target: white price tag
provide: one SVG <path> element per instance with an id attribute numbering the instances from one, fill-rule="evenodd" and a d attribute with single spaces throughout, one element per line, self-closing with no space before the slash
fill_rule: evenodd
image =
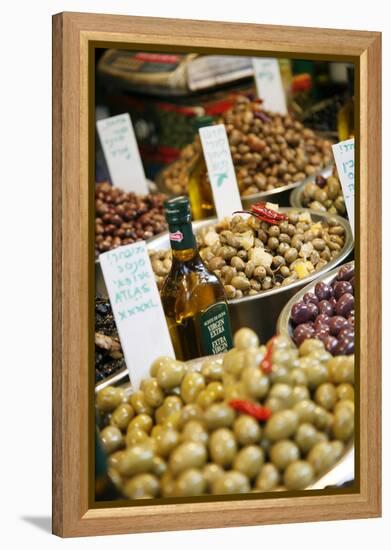
<path id="1" fill-rule="evenodd" d="M 332 145 L 333 153 L 343 193 L 348 216 L 353 235 L 354 235 L 355 221 L 354 212 L 355 214 L 355 143 L 354 138 Z"/>
<path id="2" fill-rule="evenodd" d="M 224 217 L 231 216 L 233 212 L 242 209 L 241 201 L 227 136 L 224 124 L 219 124 L 200 128 L 199 131 L 203 151 L 213 195 L 215 207 L 218 219 L 223 219 Z"/>
<path id="3" fill-rule="evenodd" d="M 145 242 L 141 241 L 133 244 L 126 245 L 104 253 L 99 256 L 102 271 L 108 292 L 123 351 L 131 382 L 134 388 L 138 389 L 142 379 L 148 377 L 151 363 L 158 357 L 163 355 L 175 358 L 175 354 L 173 348 L 159 294 Z"/>
<path id="4" fill-rule="evenodd" d="M 142 163 L 136 139 L 130 117 L 128 113 L 124 113 L 109 118 L 98 120 L 96 124 L 99 136 L 113 185 L 117 186 L 126 191 L 131 191 L 143 195 L 148 193 L 148 188 Z"/>
<path id="5" fill-rule="evenodd" d="M 263 106 L 265 110 L 283 115 L 287 114 L 287 110 L 286 97 L 281 76 L 278 60 L 274 58 L 252 58 L 254 75 L 258 97 L 263 100 Z"/>

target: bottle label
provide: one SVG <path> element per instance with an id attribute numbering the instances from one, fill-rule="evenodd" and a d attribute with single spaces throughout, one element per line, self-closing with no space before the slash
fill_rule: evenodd
<path id="1" fill-rule="evenodd" d="M 226 352 L 233 347 L 231 328 L 227 304 L 223 302 L 215 303 L 200 314 L 199 323 L 201 339 L 201 344 L 202 350 L 205 355 L 212 355 Z"/>
<path id="2" fill-rule="evenodd" d="M 184 250 L 188 249 L 195 248 L 196 244 L 195 239 L 192 228 L 191 223 L 187 223 L 182 225 L 174 225 L 176 226 L 170 224 L 169 229 L 169 236 L 170 242 L 172 249 L 177 250 Z"/>

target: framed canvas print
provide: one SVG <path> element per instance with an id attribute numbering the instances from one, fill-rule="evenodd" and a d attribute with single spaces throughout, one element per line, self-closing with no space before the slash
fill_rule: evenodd
<path id="1" fill-rule="evenodd" d="M 71 13 L 61 13 L 53 17 L 53 313 L 53 530 L 59 537 L 372 517 L 381 514 L 380 435 L 381 197 L 381 33 Z"/>

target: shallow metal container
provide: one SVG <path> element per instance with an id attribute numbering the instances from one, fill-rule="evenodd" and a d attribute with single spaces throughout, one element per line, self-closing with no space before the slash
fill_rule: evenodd
<path id="1" fill-rule="evenodd" d="M 330 261 L 324 268 L 312 274 L 285 287 L 280 287 L 261 292 L 256 295 L 228 301 L 232 329 L 233 333 L 242 327 L 252 328 L 258 335 L 261 342 L 265 342 L 275 334 L 275 328 L 278 317 L 281 311 L 290 298 L 299 290 L 311 281 L 320 278 L 331 270 L 345 261 L 353 249 L 354 243 L 349 223 L 346 219 L 336 216 L 332 216 L 338 218 L 339 223 L 345 228 L 346 239 L 345 244 L 339 256 Z M 151 250 L 161 250 L 170 248 L 168 233 L 166 232 L 147 241 L 147 247 Z M 99 263 L 96 262 L 96 291 L 107 297 L 107 293 Z M 193 222 L 193 228 L 196 234 L 202 228 L 217 223 L 216 218 Z M 315 222 L 325 220 L 331 215 L 310 210 L 312 218 Z M 288 212 L 295 209 L 288 207 L 282 207 L 280 212 Z"/>
<path id="2" fill-rule="evenodd" d="M 340 265 L 323 276 L 318 278 L 307 285 L 295 294 L 286 304 L 280 314 L 277 323 L 277 333 L 287 337 L 294 343 L 292 339 L 292 327 L 290 321 L 290 315 L 293 305 L 302 300 L 303 296 L 308 292 L 314 292 L 315 285 L 319 282 L 323 282 L 328 284 L 332 282 L 337 275 L 339 270 L 343 266 Z M 354 262 L 346 262 L 345 266 Z"/>

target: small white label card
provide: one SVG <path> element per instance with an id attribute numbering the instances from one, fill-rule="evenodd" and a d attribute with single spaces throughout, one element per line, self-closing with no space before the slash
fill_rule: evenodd
<path id="1" fill-rule="evenodd" d="M 278 60 L 274 58 L 260 58 L 252 58 L 254 75 L 258 97 L 263 100 L 263 105 L 264 109 L 274 113 L 278 113 L 282 115 L 287 115 L 287 109 L 286 96 L 281 76 Z"/>
<path id="2" fill-rule="evenodd" d="M 134 388 L 138 389 L 142 379 L 148 377 L 151 363 L 158 357 L 163 355 L 175 358 L 174 352 L 158 290 L 145 242 L 141 241 L 133 244 L 126 245 L 99 255 L 102 270 L 109 296 L 131 382 Z"/>
<path id="3" fill-rule="evenodd" d="M 235 171 L 233 164 L 226 131 L 224 124 L 219 124 L 200 128 L 199 132 L 202 146 L 212 190 L 216 212 L 218 219 L 223 219 L 224 217 L 231 216 L 234 211 L 241 210 L 242 206 Z"/>
<path id="4" fill-rule="evenodd" d="M 333 152 L 338 174 L 340 180 L 345 202 L 347 212 L 353 235 L 354 235 L 355 221 L 354 212 L 355 214 L 355 143 L 354 138 L 332 145 Z"/>
<path id="5" fill-rule="evenodd" d="M 118 115 L 96 121 L 97 129 L 113 185 L 119 187 L 127 192 L 132 191 L 139 194 L 148 194 L 148 187 L 136 139 L 130 117 L 128 113 Z"/>

